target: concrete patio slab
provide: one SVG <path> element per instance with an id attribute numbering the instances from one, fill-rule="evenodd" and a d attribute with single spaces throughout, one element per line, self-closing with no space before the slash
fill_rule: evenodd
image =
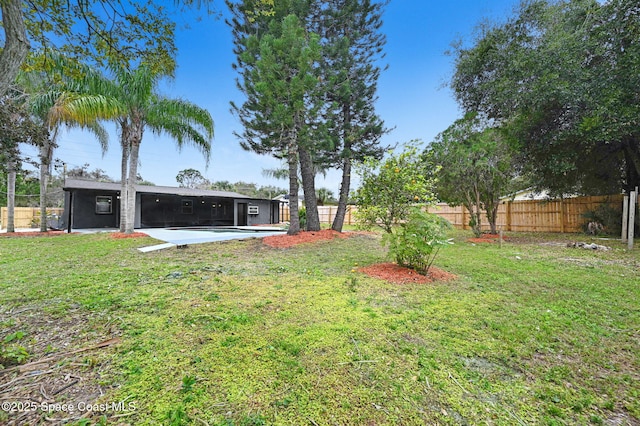
<path id="1" fill-rule="evenodd" d="M 260 238 L 273 235 L 283 235 L 286 231 L 279 228 L 263 228 L 247 227 L 246 229 L 238 228 L 231 230 L 217 229 L 213 228 L 209 229 L 180 229 L 150 228 L 138 230 L 144 232 L 152 238 L 170 243 L 174 246 L 205 243 L 241 239 L 256 238 Z M 159 247 L 160 245 L 150 247 L 158 247 L 157 249 L 168 248 L 173 246 Z M 147 251 L 153 251 L 148 248 Z"/>

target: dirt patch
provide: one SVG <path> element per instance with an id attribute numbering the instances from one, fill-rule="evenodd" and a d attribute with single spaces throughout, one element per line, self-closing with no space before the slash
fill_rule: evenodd
<path id="1" fill-rule="evenodd" d="M 471 238 L 467 240 L 468 242 L 475 243 L 498 243 L 499 241 L 500 235 L 498 234 L 483 234 L 478 238 Z M 509 237 L 503 235 L 503 241 L 508 241 Z"/>
<path id="2" fill-rule="evenodd" d="M 263 243 L 271 247 L 278 248 L 289 248 L 301 244 L 318 242 L 316 241 L 331 240 L 337 238 L 346 238 L 350 235 L 347 233 L 342 233 L 332 230 L 322 230 L 320 231 L 308 231 L 300 232 L 295 235 L 282 235 L 270 236 L 263 238 Z"/>
<path id="3" fill-rule="evenodd" d="M 15 310 L 0 311 L 0 333 L 10 335 L 20 332 L 25 335 L 4 347 L 15 350 L 20 345 L 28 354 L 28 358 L 18 365 L 4 358 L 5 369 L 0 369 L 0 400 L 5 404 L 0 412 L 0 424 L 12 425 L 35 424 L 63 424 L 92 414 L 86 408 L 94 404 L 110 387 L 104 384 L 104 372 L 109 366 L 110 355 L 119 340 L 120 332 L 111 321 L 90 316 L 81 309 L 70 307 L 64 317 L 60 318 L 43 312 L 45 307 L 32 305 Z"/>
<path id="4" fill-rule="evenodd" d="M 437 282 L 443 282 L 456 279 L 457 276 L 433 266 L 430 269 L 428 275 L 422 275 L 411 269 L 392 263 L 381 263 L 359 268 L 358 271 L 370 276 L 398 284 L 403 284 L 414 283 L 423 284 Z"/>
<path id="5" fill-rule="evenodd" d="M 115 239 L 136 238 L 148 237 L 149 236 L 145 233 L 139 232 L 128 233 L 130 234 L 118 232 L 114 232 L 110 234 L 111 238 Z"/>
<path id="6" fill-rule="evenodd" d="M 4 233 L 0 233 L 0 237 L 35 237 L 52 236 L 56 236 L 66 234 L 66 231 L 49 231 L 45 232 L 22 232 Z"/>

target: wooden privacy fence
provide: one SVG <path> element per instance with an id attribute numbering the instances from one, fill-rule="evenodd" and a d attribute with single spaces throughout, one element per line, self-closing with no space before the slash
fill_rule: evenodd
<path id="1" fill-rule="evenodd" d="M 332 224 L 337 212 L 338 206 L 318 206 L 318 211 L 320 223 L 325 224 Z M 355 219 L 352 214 L 353 211 L 357 210 L 357 206 L 348 206 L 345 216 L 344 224 L 352 225 L 356 224 Z M 288 205 L 282 205 L 280 212 L 280 222 L 288 222 L 290 219 L 290 213 Z"/>
<path id="2" fill-rule="evenodd" d="M 546 232 L 575 233 L 584 231 L 582 227 L 586 220 L 583 216 L 587 212 L 595 210 L 602 204 L 606 204 L 618 210 L 622 210 L 623 195 L 579 197 L 557 200 L 542 200 L 504 201 L 499 207 L 497 217 L 497 226 L 499 230 L 521 232 Z M 428 210 L 450 221 L 454 227 L 461 229 L 470 229 L 469 222 L 470 217 L 464 206 L 452 207 L 444 203 L 440 203 Z M 334 217 L 337 210 L 337 206 L 318 206 L 321 223 L 332 223 Z M 357 206 L 349 206 L 344 224 L 356 224 L 352 213 L 357 210 Z M 289 221 L 289 209 L 285 204 L 281 210 L 281 221 Z M 484 212 L 482 212 L 482 229 L 488 232 L 489 228 Z"/>
<path id="3" fill-rule="evenodd" d="M 505 201 L 499 206 L 496 224 L 499 230 L 522 232 L 551 232 L 570 233 L 583 232 L 582 226 L 586 221 L 583 215 L 588 212 L 595 210 L 602 204 L 606 204 L 616 209 L 621 210 L 623 195 L 611 195 L 609 196 L 596 196 L 571 198 L 560 200 L 531 200 Z M 430 211 L 449 220 L 456 228 L 465 229 L 470 229 L 469 222 L 470 216 L 463 206 L 451 207 L 444 203 L 440 203 Z M 484 212 L 482 212 L 482 230 L 490 230 Z"/>
<path id="4" fill-rule="evenodd" d="M 14 224 L 15 228 L 30 228 L 39 227 L 40 221 L 40 207 L 16 207 L 14 211 Z M 8 210 L 5 206 L 0 209 L 0 229 L 7 229 Z M 47 214 L 49 215 L 53 214 L 62 215 L 63 211 L 63 208 L 47 208 Z"/>

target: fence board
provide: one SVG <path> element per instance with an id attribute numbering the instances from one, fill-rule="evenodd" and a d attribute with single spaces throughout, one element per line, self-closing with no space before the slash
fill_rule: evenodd
<path id="1" fill-rule="evenodd" d="M 15 228 L 28 228 L 39 227 L 40 219 L 40 207 L 15 207 L 14 212 L 14 224 Z M 8 211 L 7 207 L 2 207 L 0 210 L 0 229 L 6 229 L 6 226 L 8 218 Z M 60 208 L 47 208 L 47 214 L 55 214 L 62 215 L 64 209 Z"/>
<path id="2" fill-rule="evenodd" d="M 619 195 L 580 197 L 557 200 L 537 200 L 505 201 L 499 206 L 496 223 L 499 230 L 519 232 L 558 232 L 575 233 L 583 231 L 583 226 L 586 221 L 583 215 L 598 208 L 601 204 L 608 204 L 615 208 L 621 208 L 623 196 Z M 436 205 L 428 210 L 446 219 L 455 227 L 461 229 L 470 229 L 468 222 L 470 217 L 463 206 L 452 207 L 443 202 Z M 337 210 L 337 206 L 318 206 L 321 224 L 331 224 Z M 357 210 L 357 206 L 349 206 L 345 220 L 345 224 L 354 225 L 356 220 L 351 216 L 352 211 Z M 289 213 L 288 206 L 284 205 L 281 210 L 281 218 L 284 222 L 289 220 Z M 489 232 L 490 228 L 483 210 L 482 215 L 482 230 Z"/>

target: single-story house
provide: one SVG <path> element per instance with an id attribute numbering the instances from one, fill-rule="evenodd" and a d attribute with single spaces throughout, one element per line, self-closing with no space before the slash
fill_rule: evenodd
<path id="1" fill-rule="evenodd" d="M 159 186 L 136 185 L 136 212 L 134 228 L 205 226 L 247 226 L 279 223 L 280 202 L 266 199 L 257 199 L 233 192 Z M 101 182 L 73 179 L 67 179 L 64 186 L 65 196 L 64 219 L 65 227 L 69 229 L 108 228 L 118 228 L 120 223 L 120 195 L 121 185 L 117 183 Z"/>

